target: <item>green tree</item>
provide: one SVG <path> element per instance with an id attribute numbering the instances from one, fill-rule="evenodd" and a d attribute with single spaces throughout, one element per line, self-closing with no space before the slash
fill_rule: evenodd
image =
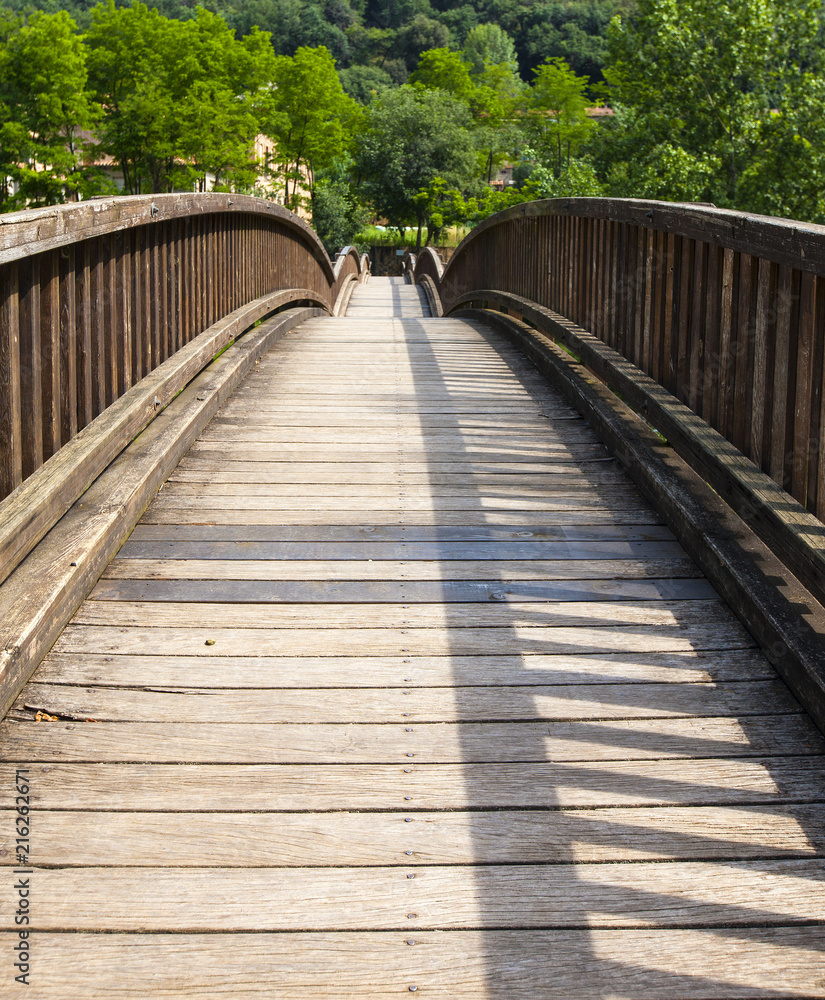
<path id="1" fill-rule="evenodd" d="M 587 79 L 576 75 L 562 58 L 550 58 L 536 70 L 530 96 L 529 111 L 526 117 L 526 127 L 540 162 L 552 169 L 555 178 L 559 178 L 570 166 L 572 158 L 577 156 L 589 137 L 593 127 L 593 121 L 587 115 Z"/>
<path id="2" fill-rule="evenodd" d="M 468 104 L 476 96 L 476 88 L 470 76 L 470 67 L 460 53 L 444 48 L 423 51 L 417 66 L 409 79 L 408 83 L 429 89 L 439 89 Z"/>
<path id="3" fill-rule="evenodd" d="M 314 192 L 314 179 L 316 171 L 330 166 L 350 148 L 355 132 L 360 128 L 361 108 L 343 89 L 331 54 L 323 46 L 316 49 L 299 48 L 294 57 L 278 57 L 275 62 L 272 87 L 269 97 L 264 131 L 276 142 L 281 162 L 286 207 L 295 208 L 300 200 L 299 187 L 308 185 L 311 198 Z"/>
<path id="4" fill-rule="evenodd" d="M 348 157 L 337 162 L 332 169 L 323 171 L 317 182 L 312 214 L 312 224 L 331 256 L 348 244 L 353 243 L 355 235 L 365 226 L 369 218 L 366 209 L 358 200 L 351 180 L 352 160 Z"/>
<path id="5" fill-rule="evenodd" d="M 168 63 L 177 44 L 183 43 L 176 22 L 170 22 L 141 2 L 119 8 L 110 0 L 97 6 L 92 13 L 92 22 L 86 38 L 89 51 L 90 80 L 100 101 L 106 109 L 99 131 L 102 146 L 120 165 L 125 191 L 130 194 L 165 190 L 165 182 L 174 162 L 175 146 L 172 123 L 175 95 L 170 91 Z"/>
<path id="6" fill-rule="evenodd" d="M 681 172 L 686 181 L 669 192 L 675 198 L 697 193 L 697 179 L 706 174 L 701 198 L 726 206 L 745 206 L 743 198 L 753 199 L 753 177 L 766 175 L 759 163 L 775 161 L 777 148 L 788 148 L 798 134 L 801 151 L 807 142 L 818 143 L 819 128 L 803 108 L 816 99 L 820 0 L 640 0 L 637 18 L 615 22 L 610 37 L 612 64 L 607 75 L 617 102 L 630 110 L 617 129 L 625 132 L 624 163 L 611 162 L 614 176 L 648 180 L 636 194 L 647 195 L 668 174 L 678 181 Z M 813 142 L 796 129 L 813 129 Z"/>
<path id="7" fill-rule="evenodd" d="M 358 142 L 357 163 L 364 190 L 377 213 L 399 228 L 415 223 L 418 227 L 417 246 L 421 245 L 422 230 L 428 219 L 428 201 L 419 197 L 439 176 L 447 187 L 465 191 L 473 184 L 476 153 L 470 113 L 466 105 L 443 91 L 404 86 L 379 96 L 368 109 L 366 128 Z"/>
<path id="8" fill-rule="evenodd" d="M 487 24 L 476 25 L 468 34 L 463 45 L 464 58 L 471 64 L 473 73 L 478 76 L 482 75 L 488 66 L 506 64 L 515 73 L 518 67 L 515 46 L 512 39 L 498 24 Z"/>
<path id="9" fill-rule="evenodd" d="M 6 168 L 19 187 L 16 198 L 9 200 L 9 206 L 54 204 L 92 189 L 93 170 L 84 164 L 90 130 L 102 112 L 88 92 L 86 54 L 74 22 L 66 12 L 52 14 L 35 12 L 15 27 L 11 25 L 0 54 L 0 103 L 4 111 L 0 139 L 7 157 Z"/>
<path id="10" fill-rule="evenodd" d="M 489 184 L 492 180 L 494 170 L 508 152 L 512 151 L 522 143 L 523 121 L 522 111 L 525 95 L 525 88 L 510 62 L 484 63 L 481 71 L 473 74 L 476 85 L 473 107 L 477 128 L 479 145 L 484 154 L 484 173 Z"/>
<path id="11" fill-rule="evenodd" d="M 505 151 L 516 145 L 516 110 L 521 101 L 523 88 L 512 63 L 505 61 L 496 64 L 483 61 L 474 65 L 466 60 L 463 53 L 443 48 L 425 51 L 410 79 L 411 84 L 433 90 L 441 90 L 470 106 L 473 117 L 477 144 L 483 159 L 483 171 L 490 183 L 496 163 Z"/>

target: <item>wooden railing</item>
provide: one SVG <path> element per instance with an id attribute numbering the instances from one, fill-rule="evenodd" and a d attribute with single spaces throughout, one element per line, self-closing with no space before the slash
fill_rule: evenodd
<path id="1" fill-rule="evenodd" d="M 113 458 L 219 351 L 263 317 L 291 305 L 306 304 L 337 314 L 368 263 L 349 247 L 332 262 L 311 227 L 281 207 L 257 198 L 218 194 L 183 194 L 148 197 L 122 197 L 0 216 L 0 582 Z"/>
<path id="2" fill-rule="evenodd" d="M 447 312 L 474 290 L 503 290 L 550 308 L 601 339 L 679 398 L 813 513 L 825 518 L 825 423 L 822 418 L 823 355 L 825 347 L 825 228 L 690 205 L 599 199 L 569 199 L 525 204 L 486 220 L 467 237 L 444 271 L 439 290 Z M 428 272 L 424 259 L 419 274 Z"/>
<path id="3" fill-rule="evenodd" d="M 825 456 L 825 227 L 683 204 L 582 198 L 526 203 L 487 219 L 468 235 L 445 267 L 430 249 L 411 262 L 415 281 L 425 283 L 438 297 L 444 314 L 472 304 L 511 313 L 560 341 L 657 428 L 675 448 L 819 595 L 825 595 Z"/>
<path id="4" fill-rule="evenodd" d="M 313 231 L 293 214 L 260 199 L 233 195 L 186 195 L 117 198 L 0 217 L 0 499 L 9 493 L 127 390 L 209 326 L 240 307 L 277 292 L 289 291 L 280 304 L 308 300 L 333 311 L 341 286 L 361 269 L 357 252 L 344 254 L 334 267 Z"/>

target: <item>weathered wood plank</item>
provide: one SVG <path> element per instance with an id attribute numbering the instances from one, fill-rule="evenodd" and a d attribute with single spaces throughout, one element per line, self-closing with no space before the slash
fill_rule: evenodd
<path id="1" fill-rule="evenodd" d="M 113 687 L 214 688 L 427 687 L 609 683 L 704 683 L 737 680 L 773 679 L 775 672 L 761 652 L 750 648 L 709 652 L 635 653 L 548 656 L 525 654 L 506 656 L 326 656 L 246 656 L 168 656 L 50 652 L 32 678 L 39 683 L 93 685 L 101 682 Z"/>
<path id="2" fill-rule="evenodd" d="M 103 810 L 148 811 L 167 813 L 194 812 L 248 812 L 296 811 L 317 814 L 344 809 L 385 810 L 501 809 L 675 805 L 692 806 L 761 804 L 768 809 L 784 803 L 821 803 L 825 764 L 823 756 L 782 756 L 770 757 L 610 761 L 424 764 L 406 759 L 403 764 L 177 764 L 36 763 L 31 770 L 31 797 L 38 810 Z M 14 764 L 0 764 L 0 810 L 15 807 Z"/>
<path id="3" fill-rule="evenodd" d="M 132 579 L 101 580 L 89 596 L 90 600 L 123 601 L 254 603 L 411 603 L 528 602 L 627 601 L 651 602 L 677 600 L 715 600 L 716 593 L 705 580 L 583 581 L 556 583 L 544 580 L 524 581 L 398 581 L 287 582 L 248 580 L 166 580 L 154 578 Z"/>
<path id="4" fill-rule="evenodd" d="M 290 560 L 148 559 L 120 557 L 112 561 L 102 577 L 107 580 L 202 580 L 227 581 L 239 580 L 308 581 L 398 580 L 415 581 L 511 581 L 597 580 L 620 589 L 630 580 L 649 580 L 654 587 L 665 581 L 669 585 L 693 579 L 701 575 L 688 558 L 637 560 L 504 560 L 395 561 L 391 560 Z M 567 589 L 572 593 L 575 585 Z"/>
<path id="5" fill-rule="evenodd" d="M 235 813 L 190 813 L 181 824 L 165 813 L 37 811 L 38 834 L 29 863 L 35 866 L 203 867 L 207 858 L 225 867 L 329 867 L 333 857 L 337 866 L 556 864 L 656 860 L 718 860 L 773 859 L 814 856 L 825 848 L 825 804 L 787 806 L 628 808 L 531 811 L 417 812 Z M 13 835 L 0 833 L 0 865 L 15 866 Z M 77 843 L 83 843 L 82 863 L 78 857 Z M 405 808 L 414 809 L 414 795 Z"/>
<path id="6" fill-rule="evenodd" d="M 139 523 L 130 537 L 130 544 L 135 540 L 189 540 L 202 542 L 220 539 L 249 542 L 298 541 L 349 542 L 358 540 L 408 542 L 502 541 L 535 542 L 613 540 L 650 541 L 675 541 L 672 531 L 662 525 L 633 526 L 609 524 L 564 526 L 549 524 L 527 527 L 509 526 L 489 521 L 482 525 L 447 525 L 375 526 L 366 521 L 359 525 L 347 526 L 328 524 L 310 527 L 253 525 L 249 526 L 201 526 L 184 524 L 165 526 Z M 593 549 L 585 558 L 601 559 L 606 557 Z M 502 554 L 501 559 L 513 558 Z"/>
<path id="7" fill-rule="evenodd" d="M 209 482 L 190 482 L 174 481 L 166 484 L 162 498 L 164 502 L 186 505 L 196 501 L 208 507 L 217 507 L 227 503 L 242 504 L 254 509 L 261 504 L 261 497 L 271 502 L 272 508 L 280 506 L 282 501 L 307 503 L 314 501 L 327 506 L 339 501 L 353 503 L 358 502 L 368 507 L 380 507 L 401 499 L 412 509 L 469 506 L 499 506 L 495 501 L 507 500 L 510 507 L 517 504 L 520 509 L 529 509 L 544 503 L 555 506 L 567 498 L 575 499 L 579 506 L 583 499 L 592 503 L 597 499 L 602 505 L 633 496 L 634 492 L 620 481 L 602 484 L 588 482 L 586 474 L 576 477 L 572 482 L 512 485 L 494 483 L 486 486 L 469 484 L 416 484 L 404 482 L 350 484 L 346 483 L 313 484 Z"/>
<path id="8" fill-rule="evenodd" d="M 494 472 L 474 474 L 456 472 L 442 473 L 410 473 L 403 467 L 371 466 L 367 463 L 318 466 L 295 469 L 284 463 L 209 463 L 182 463 L 169 479 L 170 483 L 218 483 L 315 484 L 345 484 L 349 486 L 383 484 L 443 487 L 463 486 L 467 490 L 478 490 L 491 487 L 558 488 L 566 482 L 585 481 L 593 487 L 625 481 L 623 473 L 611 463 L 587 464 L 578 463 L 560 464 L 550 473 L 535 475 L 524 473 Z"/>
<path id="9" fill-rule="evenodd" d="M 801 709 L 781 682 L 771 680 L 705 684 L 615 684 L 551 686 L 457 687 L 448 688 L 238 689 L 223 690 L 190 688 L 174 691 L 135 690 L 130 688 L 79 687 L 30 682 L 15 704 L 17 710 L 41 711 L 67 719 L 121 721 L 221 723 L 230 718 L 234 723 L 267 721 L 273 723 L 392 723 L 407 720 L 406 726 L 438 721 L 455 722 L 516 721 L 572 719 L 628 719 L 675 717 L 738 716 L 799 713 Z"/>
<path id="10" fill-rule="evenodd" d="M 516 761 L 598 761 L 698 757 L 760 757 L 773 754 L 821 756 L 825 751 L 825 740 L 803 715 L 764 716 L 735 719 L 665 719 L 497 723 L 417 724 L 411 734 L 403 724 L 312 724 L 224 723 L 220 725 L 189 723 L 44 723 L 7 720 L 0 724 L 0 738 L 5 742 L 7 761 L 69 762 L 154 763 L 474 763 Z"/>
<path id="11" fill-rule="evenodd" d="M 594 653 L 682 652 L 755 648 L 755 643 L 739 624 L 660 625 L 648 629 L 576 626 L 484 628 L 328 628 L 227 628 L 222 624 L 188 628 L 180 626 L 154 627 L 143 624 L 128 626 L 123 624 L 67 626 L 54 648 L 60 652 L 133 653 L 144 655 L 245 656 L 328 656 L 332 651 L 341 656 L 377 655 L 392 656 L 444 655 L 449 656 L 551 654 L 584 655 Z"/>
<path id="12" fill-rule="evenodd" d="M 41 763 L 33 765 L 30 794 L 37 809 L 111 810 L 114 804 L 126 811 L 238 813 L 238 804 L 253 812 L 289 811 L 321 813 L 343 809 L 541 809 L 671 805 L 698 806 L 821 802 L 825 768 L 824 757 L 775 757 L 608 761 L 564 763 L 423 764 L 411 761 L 400 764 L 81 764 Z M 14 765 L 0 763 L 0 810 L 15 807 Z"/>
<path id="13" fill-rule="evenodd" d="M 470 879 L 465 867 L 410 866 L 413 870 L 396 867 L 256 869 L 254 878 L 230 868 L 113 868 L 43 869 L 37 873 L 40 930 L 274 930 L 471 929 L 483 924 L 499 927 L 735 927 L 767 922 L 780 926 L 821 920 L 825 902 L 820 860 L 731 861 L 723 865 L 704 862 L 499 866 L 476 866 Z M 0 925 L 13 929 L 14 897 L 8 893 L 0 899 Z M 398 823 L 398 843 L 403 847 L 406 822 Z"/>
<path id="14" fill-rule="evenodd" d="M 428 431 L 410 426 L 409 430 L 399 427 L 394 435 L 400 446 L 412 450 L 433 447 L 437 450 L 461 452 L 485 447 L 510 448 L 515 452 L 531 447 L 545 449 L 549 451 L 569 448 L 578 444 L 593 444 L 597 439 L 591 430 L 576 425 L 569 432 L 562 435 L 549 428 L 527 434 L 514 429 L 483 428 L 465 431 L 445 429 Z M 226 429 L 239 444 L 259 442 L 271 445 L 291 444 L 304 445 L 367 445 L 386 447 L 386 428 L 377 426 L 371 434 L 369 428 L 348 430 L 332 427 L 263 427 L 239 424 Z M 211 428 L 200 437 L 203 444 L 224 441 L 220 428 Z"/>
<path id="15" fill-rule="evenodd" d="M 414 938 L 402 932 L 207 934 L 38 934 L 36 957 L 38 972 L 25 993 L 34 1000 L 52 1000 L 55 981 L 66 1000 L 110 1000 L 113 970 L 117 970 L 117 994 L 128 1000 L 144 1000 L 149 982 L 154 997 L 177 1000 L 184 988 L 190 1000 L 214 1000 L 215 995 L 236 995 L 252 1000 L 271 1000 L 274 988 L 294 1000 L 326 1000 L 330 997 L 383 998 L 409 992 L 411 986 L 441 1000 L 588 1000 L 597 995 L 619 1000 L 762 1000 L 779 997 L 822 998 L 820 927 L 784 927 L 780 928 L 742 928 L 726 932 L 691 929 L 655 929 L 521 930 L 416 932 Z"/>
<path id="16" fill-rule="evenodd" d="M 366 521 L 372 525 L 407 525 L 469 526 L 486 524 L 493 518 L 500 524 L 529 528 L 546 526 L 549 522 L 555 525 L 599 524 L 606 522 L 630 525 L 644 525 L 664 523 L 651 509 L 638 504 L 625 506 L 614 504 L 608 507 L 586 506 L 583 500 L 580 508 L 551 510 L 513 510 L 505 505 L 498 508 L 407 510 L 401 506 L 359 510 L 338 505 L 305 510 L 297 509 L 256 509 L 253 513 L 241 508 L 170 504 L 162 508 L 156 501 L 144 516 L 144 524 L 231 525 L 327 525 L 333 518 L 338 525 L 359 525 Z"/>
<path id="17" fill-rule="evenodd" d="M 222 456 L 237 461 L 271 461 L 276 457 L 281 461 L 343 462 L 362 461 L 376 462 L 455 463 L 488 463 L 545 466 L 562 461 L 579 461 L 595 458 L 607 458 L 608 454 L 603 445 L 583 442 L 560 446 L 546 441 L 540 449 L 500 449 L 493 443 L 487 445 L 462 442 L 461 447 L 424 447 L 422 443 L 399 444 L 396 450 L 388 450 L 387 440 L 376 440 L 371 446 L 369 442 L 351 442 L 347 449 L 340 444 L 336 447 L 315 445 L 310 450 L 305 442 L 280 442 L 275 452 L 241 442 L 229 449 L 228 443 L 217 441 L 195 442 L 189 454 L 196 458 L 215 457 L 221 462 Z"/>
<path id="18" fill-rule="evenodd" d="M 337 540 L 325 525 L 296 527 L 291 539 L 288 526 L 198 525 L 151 525 L 145 519 L 121 548 L 119 558 L 131 560 L 161 559 L 179 561 L 258 561 L 373 562 L 433 563 L 435 568 L 454 562 L 491 562 L 496 567 L 507 561 L 532 562 L 554 561 L 600 565 L 615 560 L 658 560 L 683 558 L 683 550 L 677 542 L 669 540 L 623 540 L 609 537 L 602 541 L 574 538 L 570 541 L 544 539 L 540 536 L 553 532 L 545 525 L 508 534 L 532 536 L 533 540 L 491 540 L 487 524 L 478 525 L 480 540 L 451 538 L 446 529 L 444 541 L 419 540 L 428 525 L 410 526 L 410 539 L 406 542 L 395 525 L 353 525 L 349 533 L 340 525 Z M 580 528 L 583 532 L 592 525 L 557 526 L 558 535 Z M 639 527 L 637 537 L 658 528 L 654 525 Z M 266 539 L 271 526 L 274 540 Z M 573 565 L 573 571 L 583 570 L 581 566 Z"/>
<path id="19" fill-rule="evenodd" d="M 459 629 L 485 628 L 508 628 L 597 627 L 602 623 L 610 629 L 629 625 L 654 629 L 658 626 L 717 626 L 726 631 L 741 628 L 727 607 L 717 599 L 701 601 L 613 602 L 550 602 L 542 604 L 490 602 L 481 607 L 476 603 L 435 605 L 361 604 L 353 605 L 274 604 L 261 606 L 245 604 L 103 600 L 86 602 L 73 619 L 74 625 L 102 625 L 125 627 L 153 627 L 174 626 L 185 621 L 188 628 L 228 627 L 253 629 L 294 628 L 358 629 L 383 628 L 397 630 L 440 627 Z"/>
<path id="20" fill-rule="evenodd" d="M 444 459 L 432 454 L 430 462 L 424 453 L 411 457 L 406 454 L 353 450 L 342 457 L 342 451 L 330 452 L 313 451 L 311 455 L 286 455 L 261 449 L 220 447 L 216 444 L 198 449 L 197 441 L 178 467 L 182 470 L 225 469 L 229 472 L 247 469 L 288 473 L 294 470 L 313 472 L 345 472 L 352 470 L 356 475 L 373 470 L 390 471 L 395 475 L 423 475 L 436 477 L 442 474 L 517 475 L 525 474 L 542 475 L 570 473 L 579 468 L 588 471 L 604 471 L 605 467 L 615 468 L 616 461 L 598 446 L 587 447 L 579 457 L 572 458 L 562 455 L 549 460 L 521 454 L 488 458 L 476 458 L 466 455 Z"/>

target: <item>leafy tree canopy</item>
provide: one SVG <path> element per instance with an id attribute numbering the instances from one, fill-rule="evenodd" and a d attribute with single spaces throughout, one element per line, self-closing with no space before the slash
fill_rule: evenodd
<path id="1" fill-rule="evenodd" d="M 299 48 L 294 57 L 278 56 L 273 66 L 272 83 L 262 124 L 265 132 L 276 141 L 279 156 L 286 169 L 285 195 L 284 204 L 288 207 L 294 206 L 304 179 L 302 169 L 307 173 L 311 193 L 314 188 L 314 175 L 318 170 L 329 166 L 350 148 L 354 134 L 360 127 L 362 115 L 359 105 L 343 90 L 332 55 L 322 46 L 315 49 Z"/>
<path id="2" fill-rule="evenodd" d="M 818 43 L 820 3 L 815 0 L 640 0 L 636 18 L 615 21 L 609 37 L 613 62 L 607 75 L 620 114 L 600 138 L 600 161 L 616 192 L 650 196 L 667 192 L 667 197 L 711 201 L 721 205 L 753 208 L 768 202 L 788 212 L 811 211 L 810 200 L 790 193 L 784 201 L 775 195 L 794 164 L 809 172 L 818 159 L 817 174 L 822 177 L 822 130 L 813 109 L 821 99 L 822 82 L 817 73 L 820 56 Z M 771 180 L 780 148 L 788 159 Z M 767 202 L 758 193 L 760 187 L 775 193 Z"/>
<path id="3" fill-rule="evenodd" d="M 418 88 L 406 85 L 380 95 L 368 109 L 365 132 L 360 136 L 356 158 L 364 190 L 377 213 L 383 216 L 394 226 L 418 225 L 420 246 L 421 230 L 427 219 L 426 205 L 417 200 L 419 193 L 429 188 L 436 177 L 442 178 L 448 187 L 465 189 L 472 184 L 475 160 L 475 148 L 470 128 L 471 120 L 467 105 L 443 91 Z"/>

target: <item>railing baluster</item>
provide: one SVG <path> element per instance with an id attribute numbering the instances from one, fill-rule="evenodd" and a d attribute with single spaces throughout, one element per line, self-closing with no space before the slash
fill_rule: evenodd
<path id="1" fill-rule="evenodd" d="M 770 416 L 772 381 L 772 366 L 774 354 L 772 341 L 776 318 L 775 307 L 778 266 L 764 259 L 759 261 L 754 341 L 754 376 L 752 394 L 752 418 L 750 430 L 750 445 L 747 452 L 755 463 L 764 471 L 769 471 L 770 440 L 769 431 L 771 424 Z"/>
<path id="2" fill-rule="evenodd" d="M 811 372 L 812 395 L 810 436 L 808 444 L 809 455 L 806 508 L 822 519 L 825 512 L 825 495 L 823 495 L 823 474 L 825 470 L 823 459 L 823 446 L 825 446 L 825 390 L 825 277 L 818 274 L 815 278 L 813 329 L 814 333 Z"/>
<path id="3" fill-rule="evenodd" d="M 19 263 L 20 280 L 18 316 L 21 384 L 23 477 L 27 477 L 43 464 L 43 425 L 40 290 L 40 256 L 35 256 Z"/>
<path id="4" fill-rule="evenodd" d="M 42 389 L 43 419 L 43 455 L 45 460 L 57 451 L 62 444 L 60 418 L 60 369 L 59 278 L 58 251 L 52 251 L 43 255 L 41 267 L 41 301 L 40 305 L 41 325 Z"/>
<path id="5" fill-rule="evenodd" d="M 738 297 L 735 334 L 733 338 L 733 354 L 734 386 L 732 394 L 733 415 L 731 425 L 730 438 L 736 447 L 743 451 L 748 449 L 748 431 L 752 416 L 752 386 L 754 371 L 756 296 L 758 285 L 758 259 L 749 254 L 744 253 L 740 255 L 739 270 Z"/>
<path id="6" fill-rule="evenodd" d="M 92 315 L 91 310 L 91 258 L 89 241 L 85 241 L 78 249 L 77 264 L 76 292 L 77 356 L 78 388 L 77 395 L 78 425 L 81 429 L 90 423 L 94 415 L 93 386 Z"/>
<path id="7" fill-rule="evenodd" d="M 60 363 L 59 367 L 60 383 L 60 406 L 61 442 L 67 442 L 77 433 L 77 337 L 76 314 L 75 263 L 75 247 L 70 246 L 60 249 L 58 260 L 59 327 L 60 331 Z"/>
<path id="8" fill-rule="evenodd" d="M 792 370 L 795 371 L 795 344 L 791 333 L 794 322 L 796 290 L 795 274 L 790 267 L 780 266 L 776 294 L 776 319 L 774 343 L 772 404 L 770 434 L 770 476 L 783 487 L 789 486 L 790 460 L 789 450 L 792 441 L 793 399 Z"/>
<path id="9" fill-rule="evenodd" d="M 0 487 L 5 495 L 21 483 L 23 474 L 22 447 L 22 421 L 19 316 L 19 272 L 17 262 L 11 262 L 0 267 L 0 464 Z"/>
<path id="10" fill-rule="evenodd" d="M 735 374 L 733 351 L 735 332 L 733 328 L 736 321 L 735 312 L 737 303 L 739 255 L 726 248 L 722 253 L 721 292 L 719 322 L 718 372 L 715 395 L 717 416 L 714 424 L 726 438 L 730 436 L 733 419 L 734 390 L 733 381 Z"/>
<path id="11" fill-rule="evenodd" d="M 791 467 L 791 487 L 789 491 L 807 505 L 808 469 L 812 411 L 812 383 L 815 333 L 814 323 L 816 315 L 815 276 L 810 272 L 802 272 L 800 276 L 800 288 L 795 336 L 796 348 L 796 373 L 794 389 L 793 424 Z"/>

